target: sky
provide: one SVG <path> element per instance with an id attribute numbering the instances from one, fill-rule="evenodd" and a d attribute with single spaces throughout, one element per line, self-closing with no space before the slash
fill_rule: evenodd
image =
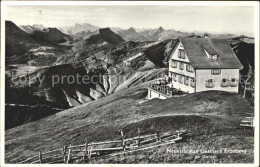
<path id="1" fill-rule="evenodd" d="M 114 27 L 127 28 L 131 27 L 140 28 L 157 28 L 161 26 L 165 29 L 172 29 L 190 32 L 197 31 L 223 33 L 231 33 L 254 34 L 254 8 L 251 6 L 171 6 L 166 6 L 6 6 L 5 18 L 12 21 L 18 25 L 24 25 L 41 24 L 47 27 L 58 27 L 70 25 L 77 23 L 89 23 L 101 27 Z"/>

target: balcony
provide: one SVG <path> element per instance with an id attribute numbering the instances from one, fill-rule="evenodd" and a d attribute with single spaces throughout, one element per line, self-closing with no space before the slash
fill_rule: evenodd
<path id="1" fill-rule="evenodd" d="M 168 97 L 172 97 L 173 93 L 172 87 L 171 89 L 169 86 L 162 84 L 158 84 L 154 82 L 153 83 L 149 83 L 148 85 L 148 89 L 149 88 L 155 91 Z"/>
<path id="2" fill-rule="evenodd" d="M 229 83 L 227 82 L 222 82 L 221 85 L 221 87 L 228 87 L 229 85 Z"/>
<path id="3" fill-rule="evenodd" d="M 205 86 L 207 88 L 212 88 L 216 85 L 213 83 L 206 83 Z"/>
<path id="4" fill-rule="evenodd" d="M 238 83 L 236 82 L 231 82 L 230 85 L 232 87 L 237 87 L 238 85 Z"/>
<path id="5" fill-rule="evenodd" d="M 167 97 L 167 98 L 172 97 L 175 95 L 180 95 L 184 93 L 184 92 L 181 91 L 177 89 L 173 88 L 172 89 L 171 83 L 169 83 L 164 79 L 160 79 L 156 80 L 148 84 L 148 89 L 152 89 L 154 91 Z"/>

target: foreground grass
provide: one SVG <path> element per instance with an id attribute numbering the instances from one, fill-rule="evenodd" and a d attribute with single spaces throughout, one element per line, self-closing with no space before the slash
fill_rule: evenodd
<path id="1" fill-rule="evenodd" d="M 253 112 L 253 107 L 244 99 L 238 95 L 222 92 L 205 92 L 188 95 L 184 97 L 175 97 L 164 100 L 157 99 L 146 101 L 145 98 L 147 94 L 146 85 L 139 86 L 123 90 L 93 102 L 57 113 L 53 115 L 6 131 L 5 136 L 5 157 L 6 163 L 14 163 L 29 156 L 35 155 L 40 151 L 44 152 L 56 148 L 60 148 L 71 143 L 74 144 L 80 144 L 84 143 L 86 138 L 90 141 L 101 141 L 121 138 L 118 130 L 123 129 L 127 137 L 137 136 L 137 128 L 141 129 L 142 134 L 146 134 L 155 133 L 158 129 L 162 132 L 174 132 L 180 129 L 188 129 L 198 137 L 200 135 L 207 135 L 204 137 L 210 137 L 215 133 L 218 137 L 224 130 L 229 129 L 229 133 L 223 134 L 223 137 L 231 136 L 227 138 L 228 142 L 233 137 L 237 138 L 237 134 L 230 135 L 231 132 L 240 127 L 239 124 L 244 117 L 246 112 Z M 241 140 L 245 147 L 253 149 L 253 143 L 248 141 L 248 139 L 242 135 Z M 206 141 L 201 139 L 196 140 L 202 147 Z M 193 161 L 182 157 L 179 162 Z M 250 157 L 246 162 L 254 157 L 249 153 Z M 160 164 L 167 160 L 160 160 Z M 252 134 L 249 139 L 253 140 Z M 212 144 L 214 146 L 219 140 Z M 104 163 L 97 160 L 97 163 Z M 234 145 L 238 144 L 234 140 Z M 225 142 L 221 143 L 224 147 Z M 233 161 L 231 157 L 230 161 Z"/>

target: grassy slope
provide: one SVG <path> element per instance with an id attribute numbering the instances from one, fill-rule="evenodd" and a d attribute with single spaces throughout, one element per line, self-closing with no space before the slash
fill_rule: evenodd
<path id="1" fill-rule="evenodd" d="M 91 141 L 101 141 L 111 139 L 120 138 L 118 130 L 123 129 L 127 137 L 136 135 L 137 128 L 141 129 L 143 134 L 153 133 L 158 129 L 164 132 L 169 131 L 174 132 L 181 128 L 186 128 L 191 130 L 196 136 L 193 141 L 194 143 L 189 146 L 195 150 L 198 146 L 206 147 L 208 143 L 212 147 L 216 144 L 221 145 L 218 147 L 230 146 L 239 148 L 242 146 L 247 148 L 252 151 L 253 147 L 253 133 L 247 134 L 238 126 L 245 112 L 253 112 L 253 107 L 240 96 L 223 92 L 204 92 L 195 94 L 191 94 L 185 97 L 176 97 L 164 100 L 154 99 L 149 101 L 145 101 L 147 91 L 144 84 L 121 91 L 120 91 L 96 101 L 66 110 L 51 116 L 6 131 L 6 162 L 13 163 L 26 157 L 37 154 L 37 150 L 45 151 L 64 146 L 65 145 L 83 143 L 86 137 Z M 136 156 L 132 163 L 148 161 L 146 155 L 153 154 L 156 150 L 147 152 L 143 152 L 143 157 Z M 118 163 L 116 162 L 124 163 L 124 160 L 120 161 L 121 156 L 115 160 L 107 159 L 96 161 L 96 163 L 109 162 Z M 229 157 L 225 156 L 228 162 L 235 162 L 242 159 L 235 156 Z M 160 161 L 155 158 L 152 159 L 148 158 L 149 162 L 172 162 L 172 160 L 163 159 Z M 252 162 L 253 157 L 252 153 L 244 156 L 247 162 Z M 190 157 L 184 156 L 178 160 L 173 162 L 186 162 Z M 159 151 L 160 156 L 165 156 L 164 151 Z M 241 133 L 246 135 L 241 138 Z M 209 136 L 211 140 L 206 140 Z M 173 160 L 176 155 L 172 155 Z M 204 139 L 197 139 L 199 137 Z"/>

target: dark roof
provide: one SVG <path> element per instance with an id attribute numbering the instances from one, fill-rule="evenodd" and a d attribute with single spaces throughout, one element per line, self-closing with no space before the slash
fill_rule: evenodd
<path id="1" fill-rule="evenodd" d="M 182 44 L 186 53 L 191 64 L 194 68 L 237 68 L 242 69 L 243 67 L 242 65 L 234 53 L 227 41 L 223 39 L 203 38 L 179 38 L 179 40 Z M 210 60 L 207 56 L 204 50 L 205 49 L 209 54 L 214 55 L 218 55 L 218 60 L 214 61 Z"/>

